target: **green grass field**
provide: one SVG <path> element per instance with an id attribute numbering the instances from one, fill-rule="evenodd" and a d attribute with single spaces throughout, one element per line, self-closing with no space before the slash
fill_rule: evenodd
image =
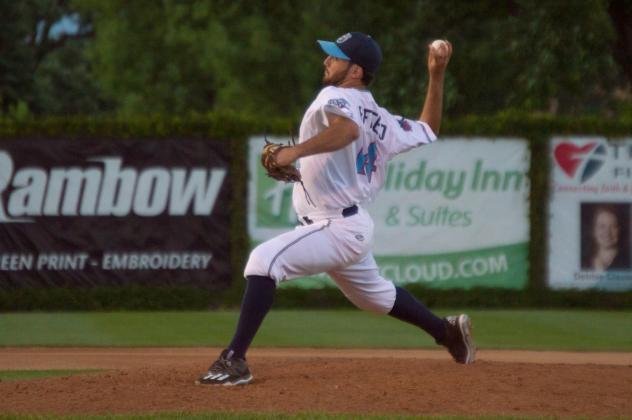
<path id="1" fill-rule="evenodd" d="M 239 314 L 235 311 L 211 312 L 139 312 L 87 313 L 12 313 L 0 314 L 0 346 L 224 346 L 230 339 Z M 485 311 L 468 311 L 473 320 L 475 338 L 479 348 L 494 349 L 567 350 L 588 351 L 632 351 L 632 312 L 584 311 L 501 310 Z M 354 310 L 326 311 L 273 310 L 266 319 L 253 345 L 263 347 L 281 347 L 398 348 L 435 347 L 433 340 L 419 329 L 386 316 L 377 316 Z M 439 315 L 446 315 L 451 311 L 439 311 Z"/>
<path id="2" fill-rule="evenodd" d="M 235 311 L 210 312 L 21 313 L 0 314 L 0 346 L 224 346 L 230 339 L 239 314 Z M 549 350 L 607 351 L 632 351 L 632 312 L 586 311 L 499 310 L 487 311 L 467 311 L 474 321 L 474 334 L 479 348 Z M 436 347 L 432 339 L 414 327 L 385 316 L 377 316 L 354 310 L 324 311 L 273 310 L 267 318 L 253 345 L 263 347 L 367 347 L 395 348 Z M 232 420 L 310 419 L 335 420 L 360 419 L 433 419 L 454 420 L 542 419 L 548 417 L 513 417 L 491 416 L 458 417 L 400 416 L 361 416 L 313 413 L 293 414 L 231 413 L 164 413 L 147 415 L 67 416 L 21 416 L 0 414 L 0 420 L 56 420 L 60 419 L 121 420 L 223 419 Z M 70 375 L 87 371 L 56 370 L 52 371 L 0 371 L 0 381 L 22 380 L 50 376 Z M 462 311 L 438 311 L 441 316 Z"/>
<path id="3" fill-rule="evenodd" d="M 63 369 L 58 370 L 0 370 L 0 381 L 4 382 L 20 380 L 24 380 L 44 378 L 53 377 L 68 376 L 76 374 L 102 371 L 97 369 L 79 369 L 75 370 Z"/>

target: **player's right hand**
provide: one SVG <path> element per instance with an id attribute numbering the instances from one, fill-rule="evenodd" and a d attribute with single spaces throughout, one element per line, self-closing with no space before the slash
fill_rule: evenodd
<path id="1" fill-rule="evenodd" d="M 444 73 L 452 55 L 452 45 L 449 41 L 445 40 L 445 42 L 442 46 L 438 48 L 434 48 L 428 43 L 428 66 L 429 72 L 433 75 L 440 75 Z"/>

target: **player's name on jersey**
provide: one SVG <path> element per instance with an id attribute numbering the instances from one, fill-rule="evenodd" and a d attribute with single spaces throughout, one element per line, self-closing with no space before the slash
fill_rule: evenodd
<path id="1" fill-rule="evenodd" d="M 84 252 L 66 253 L 62 252 L 40 253 L 6 253 L 0 254 L 0 271 L 63 271 L 84 270 L 90 268 L 105 270 L 203 270 L 207 269 L 213 255 L 208 252 L 163 252 L 104 252 L 100 258 L 92 258 L 89 254 Z"/>
<path id="2" fill-rule="evenodd" d="M 518 170 L 497 170 L 484 167 L 483 159 L 477 159 L 471 169 L 464 170 L 442 169 L 431 169 L 425 160 L 420 161 L 418 166 L 412 168 L 401 162 L 394 164 L 389 164 L 385 184 L 385 191 L 394 190 L 421 191 L 440 192 L 445 198 L 454 199 L 459 197 L 467 190 L 474 192 L 494 192 L 519 191 L 526 186 L 526 174 Z"/>

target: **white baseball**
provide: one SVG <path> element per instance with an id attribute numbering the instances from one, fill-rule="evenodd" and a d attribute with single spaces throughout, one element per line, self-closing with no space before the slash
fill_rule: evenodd
<path id="1" fill-rule="evenodd" d="M 431 46 L 434 50 L 439 51 L 441 51 L 444 47 L 446 52 L 448 49 L 448 45 L 446 41 L 442 40 L 434 40 L 431 44 Z"/>

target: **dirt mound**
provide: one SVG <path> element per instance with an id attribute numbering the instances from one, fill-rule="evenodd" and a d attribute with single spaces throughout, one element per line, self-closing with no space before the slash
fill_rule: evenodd
<path id="1" fill-rule="evenodd" d="M 0 413 L 57 414 L 141 413 L 167 411 L 201 412 L 210 411 L 304 412 L 309 411 L 354 413 L 358 414 L 527 415 L 584 416 L 595 417 L 632 415 L 632 367 L 628 353 L 612 356 L 612 365 L 603 356 L 594 363 L 581 364 L 571 359 L 568 363 L 557 360 L 529 362 L 524 351 L 521 361 L 497 361 L 483 353 L 473 366 L 456 365 L 441 352 L 382 350 L 329 350 L 255 349 L 248 360 L 256 381 L 250 386 L 232 388 L 194 385 L 194 381 L 218 353 L 213 349 L 0 349 L 0 368 L 107 368 L 107 371 L 55 378 L 0 383 Z M 576 353 L 587 361 L 586 353 Z"/>

